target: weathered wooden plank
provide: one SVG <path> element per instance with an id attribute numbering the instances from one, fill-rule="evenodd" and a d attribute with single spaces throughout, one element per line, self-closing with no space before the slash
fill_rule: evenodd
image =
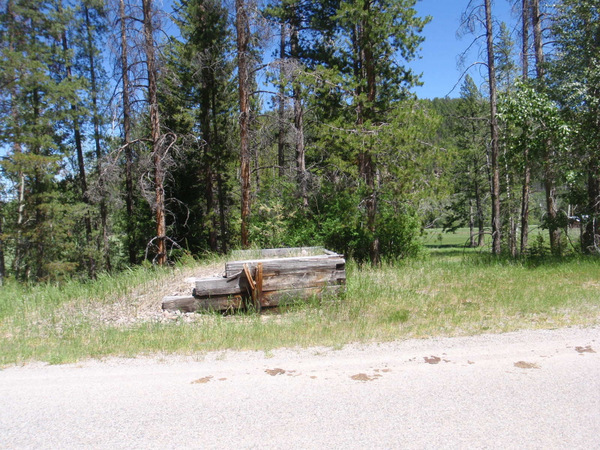
<path id="1" fill-rule="evenodd" d="M 274 272 L 279 274 L 284 273 L 307 271 L 305 272 L 324 270 L 329 268 L 338 270 L 345 269 L 345 259 L 339 255 L 322 255 L 318 256 L 298 257 L 237 261 L 233 261 L 226 263 L 225 272 L 226 277 L 230 277 L 242 271 L 245 263 L 253 271 L 258 263 L 263 263 L 263 273 L 266 274 Z"/>
<path id="2" fill-rule="evenodd" d="M 230 279 L 222 277 L 210 277 L 206 278 L 196 279 L 195 283 L 195 287 L 192 294 L 197 297 L 209 297 L 218 296 L 239 294 L 241 290 L 239 282 L 239 278 Z"/>
<path id="3" fill-rule="evenodd" d="M 263 273 L 263 292 L 267 292 L 275 290 L 297 289 L 301 288 L 318 287 L 328 285 L 332 285 L 345 284 L 346 278 L 345 270 L 338 270 L 334 269 L 333 270 L 302 272 L 277 274 L 275 273 Z"/>
<path id="4" fill-rule="evenodd" d="M 235 259 L 251 259 L 274 258 L 301 256 L 313 256 L 323 254 L 330 251 L 325 250 L 323 247 L 318 246 L 316 247 L 298 247 L 284 248 L 262 249 L 240 250 L 235 250 L 230 253 Z"/>
<path id="5" fill-rule="evenodd" d="M 251 299 L 244 300 L 241 295 L 236 296 L 224 296 L 208 298 L 198 298 L 190 296 L 168 296 L 163 298 L 162 309 L 168 311 L 194 312 L 201 311 L 223 311 L 239 309 L 245 306 L 246 302 L 251 302 Z M 285 304 L 292 304 L 297 301 L 302 301 L 310 298 L 314 296 L 337 295 L 345 290 L 345 285 L 324 285 L 326 286 L 297 289 L 290 289 L 267 292 L 263 292 L 261 299 L 261 307 L 273 307 Z"/>
<path id="6" fill-rule="evenodd" d="M 239 309 L 243 304 L 242 296 L 238 295 L 236 296 L 220 296 L 200 299 L 192 296 L 168 296 L 163 298 L 162 307 L 163 310 L 172 311 L 193 312 L 198 311 L 208 311 L 212 310 L 219 311 L 223 311 L 233 309 Z"/>

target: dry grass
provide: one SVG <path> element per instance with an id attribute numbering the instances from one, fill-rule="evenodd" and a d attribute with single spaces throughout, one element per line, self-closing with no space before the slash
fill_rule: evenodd
<path id="1" fill-rule="evenodd" d="M 385 341 L 413 337 L 446 336 L 508 331 L 530 328 L 553 328 L 567 326 L 588 326 L 600 323 L 600 264 L 597 259 L 575 259 L 528 264 L 495 260 L 476 256 L 428 258 L 374 268 L 348 264 L 348 283 L 345 297 L 305 302 L 283 310 L 267 311 L 263 314 L 168 314 L 161 311 L 162 296 L 177 294 L 190 294 L 192 286 L 190 278 L 216 275 L 222 272 L 225 260 L 210 261 L 203 264 L 196 262 L 166 270 L 137 269 L 129 274 L 105 278 L 87 286 L 50 287 L 22 292 L 29 300 L 9 304 L 11 292 L 0 298 L 0 365 L 40 360 L 56 363 L 110 355 L 134 356 L 145 353 L 194 353 L 212 350 L 239 349 L 269 350 L 277 347 L 340 346 L 352 342 Z"/>

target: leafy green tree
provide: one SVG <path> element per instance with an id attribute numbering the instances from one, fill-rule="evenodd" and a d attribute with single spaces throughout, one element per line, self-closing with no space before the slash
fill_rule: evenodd
<path id="1" fill-rule="evenodd" d="M 501 176 L 501 190 L 504 194 L 501 200 L 502 222 L 503 226 L 502 235 L 509 253 L 512 257 L 516 257 L 518 251 L 517 247 L 519 218 L 519 195 L 516 188 L 516 179 L 519 173 L 509 157 L 505 144 L 508 135 L 512 130 L 499 120 L 500 143 L 499 141 Z M 499 34 L 494 47 L 499 96 L 510 95 L 518 75 L 517 66 L 514 56 L 514 44 L 506 23 L 502 22 L 499 29 Z"/>
<path id="2" fill-rule="evenodd" d="M 381 190 L 383 154 L 376 146 L 378 135 L 394 117 L 394 112 L 400 110 L 400 102 L 408 96 L 408 90 L 418 82 L 418 78 L 407 66 L 399 64 L 395 58 L 399 56 L 405 63 L 414 58 L 423 39 L 420 34 L 428 20 L 417 17 L 413 0 L 397 1 L 364 1 L 342 1 L 337 5 L 329 27 L 321 30 L 321 42 L 327 42 L 332 37 L 337 46 L 330 50 L 314 53 L 316 71 L 314 75 L 317 80 L 315 92 L 322 111 L 323 133 L 331 133 L 337 142 L 325 146 L 330 149 L 343 148 L 343 152 L 335 157 L 341 157 L 347 167 L 347 162 L 356 161 L 356 175 L 358 183 L 354 186 L 360 194 L 360 204 L 364 205 L 365 225 L 369 243 L 369 258 L 374 263 L 379 262 L 381 249 L 380 235 L 378 229 L 378 202 Z M 315 15 L 312 23 L 324 23 Z M 315 45 L 318 50 L 325 46 Z"/>
<path id="3" fill-rule="evenodd" d="M 529 160 L 530 168 L 533 174 L 537 174 L 542 178 L 547 161 L 547 143 L 551 142 L 555 150 L 552 164 L 556 167 L 566 167 L 572 133 L 571 127 L 565 122 L 557 105 L 546 93 L 541 91 L 529 83 L 517 82 L 511 95 L 503 97 L 500 109 L 500 114 L 510 131 L 505 137 L 511 163 L 520 168 L 526 163 L 523 157 L 527 153 Z M 563 227 L 567 224 L 563 221 L 554 226 Z M 567 171 L 560 171 L 564 174 L 558 180 L 564 179 Z"/>
<path id="4" fill-rule="evenodd" d="M 571 0 L 563 0 L 556 5 L 556 13 L 552 27 L 555 55 L 550 65 L 553 97 L 563 108 L 566 119 L 573 129 L 573 159 L 569 168 L 581 174 L 586 188 L 586 200 L 580 207 L 580 213 L 585 219 L 581 245 L 584 252 L 598 252 L 600 247 L 600 233 L 598 223 L 600 219 L 600 131 L 600 119 L 600 15 L 598 1 L 592 0 L 577 1 Z"/>

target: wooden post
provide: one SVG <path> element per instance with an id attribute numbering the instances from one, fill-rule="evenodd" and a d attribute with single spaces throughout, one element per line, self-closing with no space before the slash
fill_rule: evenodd
<path id="1" fill-rule="evenodd" d="M 262 298 L 263 276 L 263 267 L 262 263 L 258 263 L 255 272 L 255 288 L 253 292 L 253 299 L 255 308 L 257 312 L 260 312 L 262 307 Z"/>

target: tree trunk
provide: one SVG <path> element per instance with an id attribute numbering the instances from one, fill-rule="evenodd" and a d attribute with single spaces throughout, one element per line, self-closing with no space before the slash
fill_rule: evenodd
<path id="1" fill-rule="evenodd" d="M 476 212 L 478 231 L 478 236 L 477 247 L 481 247 L 484 246 L 485 240 L 485 223 L 483 213 L 483 202 L 481 196 L 481 188 L 478 181 L 475 184 L 475 192 Z M 477 164 L 477 162 L 474 163 Z"/>
<path id="2" fill-rule="evenodd" d="M 83 150 L 82 137 L 80 127 L 78 108 L 76 104 L 72 104 L 71 109 L 73 125 L 73 136 L 75 144 L 78 165 L 80 186 L 82 199 L 87 208 L 84 217 L 84 222 L 86 238 L 86 244 L 84 254 L 87 261 L 88 276 L 92 279 L 96 277 L 96 261 L 91 253 L 92 241 L 92 229 L 90 213 L 91 201 L 90 203 Z M 66 32 L 63 32 L 61 37 L 63 50 L 66 56 L 69 50 Z M 65 61 L 65 76 L 67 80 L 72 80 L 72 73 L 70 61 Z"/>
<path id="3" fill-rule="evenodd" d="M 524 160 L 523 183 L 522 187 L 521 208 L 521 229 L 520 254 L 523 255 L 527 252 L 528 242 L 529 212 L 530 185 L 531 183 L 531 170 L 529 158 L 529 149 L 525 147 L 523 156 Z M 522 77 L 525 82 L 529 77 L 529 37 L 530 15 L 530 0 L 522 0 Z M 522 132 L 527 134 L 527 129 Z"/>
<path id="4" fill-rule="evenodd" d="M 165 173 L 163 160 L 164 156 L 163 146 L 161 142 L 160 120 L 158 108 L 157 77 L 158 73 L 156 65 L 154 39 L 154 33 L 152 21 L 152 0 L 143 0 L 143 25 L 144 33 L 146 62 L 148 79 L 148 96 L 150 115 L 152 157 L 154 169 L 155 201 L 156 243 L 156 256 L 155 260 L 158 265 L 163 265 L 167 262 L 166 237 L 165 198 L 164 187 Z"/>
<path id="5" fill-rule="evenodd" d="M 4 203 L 0 201 L 0 286 L 2 286 L 6 275 L 5 257 L 4 250 L 3 223 L 4 225 Z"/>
<path id="6" fill-rule="evenodd" d="M 522 190 L 521 213 L 521 231 L 520 252 L 523 256 L 527 251 L 528 243 L 529 211 L 529 199 L 530 195 L 531 173 L 528 151 L 526 148 L 524 155 L 525 160 L 524 165 L 524 176 Z"/>
<path id="7" fill-rule="evenodd" d="M 492 253 L 498 256 L 501 252 L 501 231 L 500 208 L 499 153 L 498 129 L 497 116 L 497 92 L 495 68 L 491 4 L 491 0 L 485 0 L 486 26 L 487 49 L 488 69 L 490 96 L 490 119 L 491 141 L 491 159 L 492 183 L 491 187 L 492 209 Z"/>
<path id="8" fill-rule="evenodd" d="M 216 252 L 218 247 L 217 242 L 217 228 L 214 195 L 214 170 L 213 165 L 215 157 L 216 127 L 214 135 L 211 125 L 212 112 L 214 107 L 212 101 L 214 97 L 215 85 L 214 77 L 211 68 L 207 67 L 202 67 L 202 84 L 204 85 L 201 91 L 201 105 L 203 105 L 200 111 L 200 126 L 202 137 L 205 143 L 204 148 L 203 175 L 199 178 L 204 181 L 205 191 L 206 214 L 209 218 L 210 223 L 208 233 L 209 246 L 212 252 Z"/>
<path id="9" fill-rule="evenodd" d="M 527 80 L 529 77 L 529 43 L 530 9 L 531 7 L 530 0 L 522 0 L 522 67 L 522 76 L 523 80 Z"/>
<path id="10" fill-rule="evenodd" d="M 286 26 L 283 22 L 280 29 L 281 30 L 280 43 L 280 63 L 279 86 L 278 111 L 278 169 L 279 177 L 283 179 L 285 172 L 285 132 L 286 128 L 285 111 L 286 82 L 284 68 L 284 61 L 286 56 L 285 52 L 286 44 Z"/>
<path id="11" fill-rule="evenodd" d="M 355 48 L 357 60 L 355 66 L 355 72 L 359 86 L 356 94 L 359 100 L 362 94 L 361 84 L 366 83 L 366 106 L 360 99 L 357 109 L 358 125 L 363 126 L 366 119 L 371 119 L 373 115 L 373 107 L 376 97 L 375 63 L 369 40 L 371 31 L 369 22 L 370 10 L 370 0 L 364 0 L 363 5 L 364 17 L 356 28 L 356 41 Z M 367 214 L 367 228 L 372 237 L 369 251 L 371 263 L 375 265 L 380 264 L 380 256 L 379 239 L 377 232 L 376 219 L 377 215 L 376 162 L 372 154 L 372 150 L 367 142 L 359 154 L 359 173 L 367 188 L 367 195 L 365 199 Z"/>
<path id="12" fill-rule="evenodd" d="M 585 253 L 597 253 L 600 251 L 598 237 L 600 228 L 598 222 L 600 215 L 600 180 L 598 174 L 600 169 L 596 164 L 588 168 L 587 192 L 588 202 L 587 209 L 589 218 L 582 233 L 581 241 L 582 251 Z M 585 226 L 582 222 L 582 227 Z"/>
<path id="13" fill-rule="evenodd" d="M 240 116 L 239 120 L 240 128 L 240 159 L 241 181 L 241 245 L 245 248 L 249 247 L 249 223 L 251 206 L 250 159 L 249 136 L 250 117 L 249 88 L 250 76 L 249 71 L 248 50 L 250 33 L 246 5 L 244 0 L 236 0 L 235 4 L 236 10 L 236 20 L 237 42 L 239 98 Z"/>
<path id="14" fill-rule="evenodd" d="M 560 230 L 557 225 L 557 217 L 558 213 L 557 208 L 554 166 L 553 159 L 552 143 L 548 139 L 544 144 L 544 182 L 546 202 L 546 210 L 548 221 L 550 243 L 552 254 L 561 254 L 561 239 Z M 537 79 L 542 86 L 545 85 L 545 79 L 544 58 L 542 38 L 541 15 L 539 4 L 539 0 L 531 0 L 533 29 Z"/>
<path id="15" fill-rule="evenodd" d="M 473 203 L 473 199 L 469 199 L 469 247 L 473 249 L 476 245 L 475 234 L 475 219 Z"/>
<path id="16" fill-rule="evenodd" d="M 220 251 L 224 254 L 228 252 L 228 237 L 226 215 L 226 201 L 224 181 L 222 176 L 223 170 L 223 151 L 219 151 L 215 154 L 216 179 L 219 215 L 220 234 L 221 246 Z M 222 140 L 218 123 L 217 114 L 217 90 L 213 87 L 211 94 L 212 126 L 213 126 L 213 140 L 216 149 L 222 150 Z"/>
<path id="17" fill-rule="evenodd" d="M 219 211 L 220 232 L 221 242 L 221 252 L 225 255 L 228 251 L 228 237 L 226 215 L 226 205 L 225 190 L 223 178 L 219 171 L 217 174 L 217 187 L 218 191 Z"/>
<path id="18" fill-rule="evenodd" d="M 98 90 L 96 76 L 96 64 L 94 54 L 92 27 L 89 15 L 89 9 L 84 5 L 87 34 L 88 53 L 89 70 L 91 86 L 92 110 L 92 116 L 94 131 L 94 138 L 96 162 L 96 170 L 98 174 L 98 187 L 100 194 L 100 199 L 99 206 L 102 231 L 102 238 L 105 270 L 110 271 L 112 268 L 110 254 L 108 220 L 108 212 L 106 200 L 106 191 L 102 171 L 102 152 L 100 142 L 100 117 L 98 107 Z"/>
<path id="19" fill-rule="evenodd" d="M 305 150 L 304 127 L 304 109 L 302 103 L 302 93 L 301 86 L 298 80 L 298 72 L 301 70 L 299 56 L 299 35 L 298 37 L 299 22 L 295 5 L 294 6 L 294 13 L 290 31 L 291 57 L 294 64 L 293 96 L 294 106 L 295 147 L 297 179 L 302 206 L 305 210 L 308 206 L 307 181 L 306 173 Z"/>
<path id="20" fill-rule="evenodd" d="M 126 165 L 125 170 L 126 194 L 126 229 L 128 240 L 128 251 L 129 263 L 133 265 L 137 262 L 134 234 L 135 225 L 133 205 L 134 200 L 133 185 L 133 150 L 131 146 L 131 104 L 129 95 L 130 91 L 129 73 L 128 50 L 126 22 L 125 0 L 120 0 L 121 43 L 121 66 L 122 88 L 123 128 L 123 146 L 125 150 Z"/>

